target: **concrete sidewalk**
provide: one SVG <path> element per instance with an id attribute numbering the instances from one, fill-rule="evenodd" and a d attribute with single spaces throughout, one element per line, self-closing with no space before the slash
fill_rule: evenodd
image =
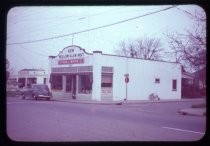
<path id="1" fill-rule="evenodd" d="M 137 100 L 119 101 L 106 101 L 84 100 L 77 100 L 69 98 L 54 98 L 53 101 L 64 102 L 76 103 L 85 104 L 93 104 L 110 105 L 126 105 L 130 104 L 130 105 L 134 104 L 138 104 L 155 103 L 161 103 L 178 102 L 188 102 L 195 101 L 202 102 L 206 102 L 205 99 L 201 98 L 189 99 L 181 99 L 163 100 L 158 100 L 154 101 L 146 100 Z M 201 116 L 205 116 L 206 114 L 206 108 L 189 108 L 187 109 L 182 109 L 178 111 L 179 114 L 186 115 Z"/>
<path id="2" fill-rule="evenodd" d="M 136 104 L 151 103 L 155 103 L 172 102 L 183 102 L 200 101 L 204 101 L 205 103 L 205 99 L 201 98 L 189 99 L 174 99 L 169 100 L 167 99 L 150 101 L 152 100 L 133 100 L 121 101 L 123 100 L 119 101 L 104 101 L 88 100 L 78 100 L 70 98 L 54 98 L 51 100 L 56 101 L 67 102 L 76 103 L 93 104 L 115 104 L 119 105 L 124 104 Z"/>

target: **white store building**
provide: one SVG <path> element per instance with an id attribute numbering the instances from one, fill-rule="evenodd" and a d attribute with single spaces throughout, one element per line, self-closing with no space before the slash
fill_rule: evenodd
<path id="1" fill-rule="evenodd" d="M 48 76 L 45 70 L 41 69 L 23 69 L 19 71 L 18 70 L 18 74 L 14 74 L 9 77 L 9 81 L 13 83 L 19 83 L 19 88 L 25 87 L 29 85 L 34 83 L 47 84 L 48 80 Z"/>
<path id="2" fill-rule="evenodd" d="M 49 65 L 50 85 L 54 98 L 66 98 L 80 100 L 85 100 L 108 101 L 112 100 L 115 101 L 119 101 L 125 99 L 127 94 L 127 100 L 148 100 L 148 96 L 152 93 L 156 93 L 160 99 L 181 99 L 181 65 L 177 63 L 160 61 L 144 60 L 142 59 L 126 57 L 114 55 L 104 54 L 100 51 L 93 51 L 93 53 L 88 53 L 83 49 L 77 46 L 70 46 L 65 48 L 56 56 L 49 56 Z M 125 78 L 125 74 L 129 77 L 129 81 L 126 88 Z M 71 96 L 76 94 L 75 98 Z"/>

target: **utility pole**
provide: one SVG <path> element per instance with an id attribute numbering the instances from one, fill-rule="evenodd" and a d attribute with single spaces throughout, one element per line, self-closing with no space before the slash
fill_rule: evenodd
<path id="1" fill-rule="evenodd" d="M 74 34 L 73 32 L 72 39 L 72 46 L 73 44 L 74 38 Z"/>

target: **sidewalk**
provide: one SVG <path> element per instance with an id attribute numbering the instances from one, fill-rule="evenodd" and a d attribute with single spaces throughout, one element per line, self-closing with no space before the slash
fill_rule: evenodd
<path id="1" fill-rule="evenodd" d="M 64 102 L 76 103 L 85 104 L 93 104 L 110 105 L 126 105 L 130 104 L 130 105 L 134 104 L 138 104 L 155 103 L 161 103 L 178 102 L 183 102 L 200 101 L 204 101 L 205 103 L 205 99 L 201 98 L 189 99 L 181 99 L 163 100 L 158 100 L 154 101 L 146 100 L 137 100 L 119 101 L 106 101 L 84 100 L 77 100 L 70 98 L 54 98 L 53 101 Z M 186 115 L 201 116 L 205 116 L 206 114 L 206 108 L 189 108 L 187 109 L 182 109 L 178 111 L 179 114 Z"/>
<path id="2" fill-rule="evenodd" d="M 77 103 L 92 104 L 115 104 L 119 105 L 124 104 L 136 104 L 151 103 L 156 103 L 171 102 L 185 102 L 196 101 L 194 100 L 199 101 L 204 101 L 206 100 L 202 98 L 190 99 L 170 99 L 172 100 L 167 99 L 151 101 L 149 100 L 133 100 L 121 101 L 123 100 L 119 101 L 104 101 L 88 100 L 78 100 L 70 98 L 54 98 L 51 100 L 65 102 Z"/>

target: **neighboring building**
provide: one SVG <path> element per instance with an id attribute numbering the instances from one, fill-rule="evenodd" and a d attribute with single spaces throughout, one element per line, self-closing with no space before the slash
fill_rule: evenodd
<path id="1" fill-rule="evenodd" d="M 145 60 L 136 58 L 131 58 L 120 56 L 104 54 L 100 51 L 93 51 L 93 53 L 88 53 L 83 49 L 77 46 L 70 46 L 65 48 L 56 56 L 49 56 L 49 62 L 50 84 L 54 99 L 55 98 L 60 98 L 65 97 L 70 99 L 74 98 L 74 93 L 77 100 L 90 100 L 105 101 L 112 100 L 116 101 L 125 99 L 126 95 L 126 90 L 125 75 L 129 76 L 129 81 L 127 84 L 127 100 L 148 100 L 148 96 L 152 93 L 156 93 L 160 99 L 181 99 L 181 65 L 177 63 L 160 61 Z"/>
<path id="2" fill-rule="evenodd" d="M 182 98 L 192 98 L 205 97 L 206 95 L 206 68 L 203 69 L 198 71 L 197 71 L 193 73 L 189 73 L 185 71 L 182 72 Z"/>
<path id="3" fill-rule="evenodd" d="M 196 89 L 198 93 L 197 96 L 202 97 L 206 97 L 206 67 L 200 70 L 195 72 L 194 75 L 195 76 L 194 80 L 194 84 Z"/>
<path id="4" fill-rule="evenodd" d="M 47 75 L 45 70 L 41 69 L 23 69 L 19 71 L 18 74 L 14 75 L 10 75 L 9 80 L 8 78 L 8 82 L 13 84 L 18 85 L 19 88 L 21 88 L 25 86 L 29 85 L 33 83 L 42 83 L 47 84 Z"/>
<path id="5" fill-rule="evenodd" d="M 193 88 L 194 82 L 194 75 L 185 71 L 182 71 L 182 89 L 181 87 L 182 91 L 182 98 L 191 98 L 195 95 L 193 95 L 194 86 Z"/>
<path id="6" fill-rule="evenodd" d="M 200 89 L 206 89 L 206 68 L 204 68 L 200 70 L 195 72 L 194 74 L 195 78 L 195 82 L 196 86 Z"/>

